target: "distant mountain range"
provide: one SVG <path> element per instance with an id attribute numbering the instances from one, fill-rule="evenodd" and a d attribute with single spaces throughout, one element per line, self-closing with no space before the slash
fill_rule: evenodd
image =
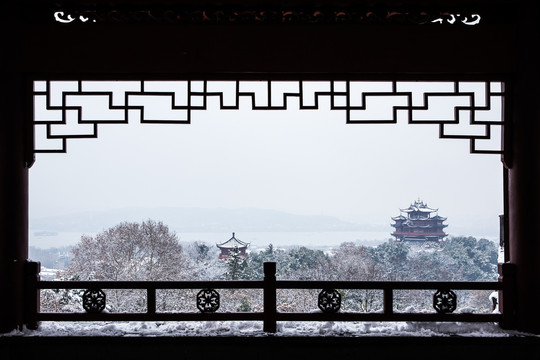
<path id="1" fill-rule="evenodd" d="M 321 215 L 299 215 L 275 210 L 246 208 L 235 209 L 215 208 L 126 208 L 108 211 L 75 213 L 66 215 L 30 219 L 30 229 L 37 231 L 66 232 L 98 232 L 118 224 L 123 221 L 138 222 L 149 219 L 163 222 L 172 230 L 179 232 L 230 232 L 234 231 L 253 232 L 278 231 L 284 232 L 305 231 L 375 231 L 380 230 L 371 225 L 357 224 L 340 220 L 334 217 Z"/>

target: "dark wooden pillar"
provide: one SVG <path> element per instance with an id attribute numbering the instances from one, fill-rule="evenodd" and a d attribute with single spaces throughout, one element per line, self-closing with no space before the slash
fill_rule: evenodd
<path id="1" fill-rule="evenodd" d="M 518 63 L 513 101 L 513 133 L 512 140 L 513 158 L 512 165 L 508 172 L 509 207 L 509 261 L 515 265 L 516 284 L 515 323 L 518 330 L 540 334 L 540 307 L 537 303 L 540 299 L 540 239 L 537 232 L 538 221 L 540 214 L 540 78 L 539 64 L 540 60 L 536 45 L 540 34 L 536 17 L 538 6 L 537 1 L 522 1 L 518 29 L 517 51 Z"/>
<path id="2" fill-rule="evenodd" d="M 12 14 L 1 21 L 2 43 L 2 51 L 0 55 L 0 67 L 2 75 L 0 91 L 0 236 L 0 332 L 7 332 L 23 325 L 24 318 L 23 297 L 24 267 L 28 254 L 28 138 L 24 122 L 24 82 L 21 77 L 20 70 L 20 35 L 17 17 L 17 12 L 4 2 L 1 8 L 3 14 Z"/>
<path id="3" fill-rule="evenodd" d="M 276 297 L 277 299 L 276 288 L 276 262 L 266 262 L 263 264 L 264 278 L 264 292 L 263 296 L 264 308 L 264 318 L 263 331 L 271 333 L 275 333 L 277 330 L 277 323 L 276 325 L 277 318 Z"/>

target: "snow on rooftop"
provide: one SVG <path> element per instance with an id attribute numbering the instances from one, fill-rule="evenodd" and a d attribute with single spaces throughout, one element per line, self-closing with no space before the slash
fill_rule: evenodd
<path id="1" fill-rule="evenodd" d="M 232 236 L 229 240 L 228 240 L 220 244 L 215 244 L 220 248 L 232 248 L 236 247 L 240 248 L 249 246 L 250 244 L 240 240 L 235 237 L 235 233 L 233 231 Z"/>
<path id="2" fill-rule="evenodd" d="M 438 209 L 435 209 L 431 208 L 425 203 L 419 199 L 413 203 L 406 209 L 400 209 L 401 212 L 409 213 L 412 212 L 420 212 L 429 213 L 438 212 Z"/>
<path id="3" fill-rule="evenodd" d="M 230 336 L 253 337 L 276 336 L 293 337 L 291 336 L 310 337 L 325 336 L 330 337 L 391 336 L 401 336 L 430 337 L 435 336 L 494 337 L 530 336 L 532 335 L 501 329 L 496 323 L 419 322 L 278 322 L 277 334 L 269 334 L 262 331 L 262 322 L 236 321 L 218 321 L 216 322 L 45 322 L 40 325 L 39 329 L 34 331 L 26 329 L 13 331 L 2 336 L 30 336 L 44 337 L 67 336 L 114 336 L 165 337 Z"/>

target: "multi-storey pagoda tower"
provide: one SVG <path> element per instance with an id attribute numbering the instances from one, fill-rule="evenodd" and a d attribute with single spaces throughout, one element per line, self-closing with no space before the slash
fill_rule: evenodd
<path id="1" fill-rule="evenodd" d="M 447 235 L 443 230 L 447 225 L 442 223 L 448 218 L 438 216 L 438 209 L 429 208 L 429 206 L 419 199 L 405 209 L 400 209 L 400 215 L 391 219 L 396 223 L 392 224 L 395 229 L 391 235 L 395 237 L 397 241 L 416 241 L 420 242 L 431 241 L 442 241 Z"/>
<path id="2" fill-rule="evenodd" d="M 244 242 L 240 240 L 235 237 L 235 233 L 233 231 L 232 237 L 228 240 L 220 244 L 215 244 L 221 251 L 220 256 L 219 254 L 219 259 L 226 259 L 230 257 L 230 254 L 233 249 L 237 248 L 240 256 L 246 258 L 248 256 L 246 252 L 249 243 Z"/>

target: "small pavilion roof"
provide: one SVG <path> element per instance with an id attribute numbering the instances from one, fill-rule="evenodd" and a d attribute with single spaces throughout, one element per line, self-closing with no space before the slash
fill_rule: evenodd
<path id="1" fill-rule="evenodd" d="M 244 242 L 240 240 L 235 237 L 235 233 L 233 231 L 232 236 L 229 240 L 228 240 L 220 244 L 215 244 L 220 248 L 229 248 L 231 249 L 235 247 L 242 248 L 249 246 L 249 243 Z"/>

